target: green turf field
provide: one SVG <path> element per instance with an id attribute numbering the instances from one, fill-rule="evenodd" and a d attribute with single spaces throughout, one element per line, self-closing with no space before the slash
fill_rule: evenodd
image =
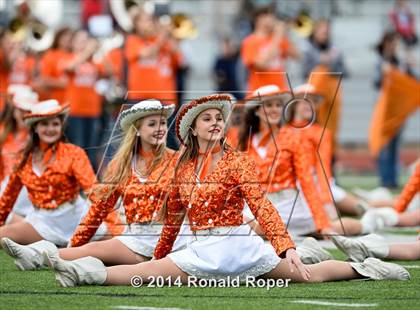
<path id="1" fill-rule="evenodd" d="M 345 309 L 352 307 L 375 309 L 419 309 L 420 303 L 420 261 L 398 262 L 403 265 L 418 266 L 409 269 L 413 280 L 407 282 L 389 281 L 376 282 L 372 281 L 355 281 L 318 284 L 292 284 L 287 288 L 275 288 L 268 291 L 264 288 L 192 288 L 184 287 L 160 288 L 102 287 L 96 286 L 72 288 L 62 288 L 55 282 L 53 273 L 47 270 L 22 272 L 17 270 L 12 261 L 4 252 L 0 249 L 0 273 L 1 277 L 0 290 L 0 309 L 33 309 L 37 308 L 46 309 L 141 309 L 162 308 L 197 309 L 317 309 L 323 308 L 332 309 L 338 308 Z M 337 251 L 333 251 L 334 257 L 344 259 Z"/>
<path id="2" fill-rule="evenodd" d="M 148 288 L 89 286 L 74 288 L 62 288 L 55 281 L 53 272 L 47 270 L 22 272 L 16 269 L 10 257 L 0 250 L 0 309 L 136 309 L 220 309 L 224 310 L 237 309 L 348 309 L 356 308 L 363 309 L 420 309 L 420 261 L 396 262 L 408 267 L 412 281 L 348 281 L 319 284 L 292 284 L 287 288 L 274 288 L 268 291 L 264 288 L 241 287 L 237 288 L 196 288 L 180 287 Z M 350 188 L 358 186 L 368 189 L 373 187 L 373 177 L 358 177 L 356 182 L 352 177 L 344 177 L 340 179 L 345 187 Z M 414 240 L 417 231 L 413 229 L 390 228 L 383 232 L 390 234 L 405 235 L 408 240 Z M 346 258 L 336 250 L 331 250 L 332 254 L 338 259 L 344 260 Z"/>

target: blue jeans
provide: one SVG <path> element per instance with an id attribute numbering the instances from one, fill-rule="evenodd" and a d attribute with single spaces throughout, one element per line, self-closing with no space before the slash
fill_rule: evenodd
<path id="1" fill-rule="evenodd" d="M 388 144 L 384 146 L 380 152 L 378 159 L 378 166 L 381 184 L 382 186 L 387 187 L 394 188 L 398 187 L 398 183 L 399 145 L 401 135 L 400 131 Z"/>
<path id="2" fill-rule="evenodd" d="M 97 160 L 96 157 L 96 153 L 99 141 L 97 139 L 99 135 L 98 130 L 98 119 L 89 117 L 74 117 L 70 116 L 68 119 L 68 122 L 66 130 L 66 135 L 70 142 L 82 148 L 86 151 L 92 166 L 96 169 Z"/>

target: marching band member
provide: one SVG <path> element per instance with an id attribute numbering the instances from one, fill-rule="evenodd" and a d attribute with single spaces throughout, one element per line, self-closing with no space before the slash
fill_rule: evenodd
<path id="1" fill-rule="evenodd" d="M 61 28 L 56 33 L 52 46 L 42 56 L 40 62 L 40 73 L 38 86 L 40 90 L 41 99 L 55 99 L 62 104 L 66 103 L 66 89 L 68 85 L 68 79 L 65 73 L 62 69 L 66 61 L 70 54 L 72 36 L 73 34 L 69 28 Z"/>
<path id="2" fill-rule="evenodd" d="M 176 92 L 175 69 L 179 66 L 182 57 L 178 50 L 178 46 L 175 40 L 171 36 L 170 29 L 164 25 L 159 25 L 153 16 L 141 10 L 134 18 L 134 23 L 135 33 L 128 36 L 125 47 L 125 56 L 128 62 L 128 99 L 136 99 L 155 98 L 165 102 L 176 102 L 177 97 Z"/>
<path id="3" fill-rule="evenodd" d="M 134 264 L 150 260 L 162 229 L 162 225 L 157 222 L 153 222 L 153 218 L 162 206 L 166 196 L 167 187 L 173 176 L 175 153 L 165 146 L 167 131 L 167 119 L 174 111 L 176 105 L 162 105 L 158 100 L 144 100 L 121 113 L 120 122 L 124 135 L 118 151 L 108 167 L 103 184 L 99 186 L 92 195 L 94 202 L 91 206 L 89 211 L 73 235 L 70 242 L 72 247 L 58 250 L 58 254 L 62 259 L 71 260 L 88 256 L 96 257 L 107 265 Z M 88 243 L 108 214 L 113 210 L 119 198 L 123 198 L 123 205 L 125 209 L 126 220 L 129 225 L 122 235 L 109 240 Z M 35 269 L 43 266 L 42 251 L 46 249 L 45 242 L 22 246 L 8 239 L 4 238 L 2 242 L 15 259 L 15 264 L 27 270 Z M 48 247 L 57 252 L 52 243 Z M 183 241 L 179 241 L 179 247 L 183 246 Z"/>
<path id="4" fill-rule="evenodd" d="M 281 219 L 270 201 L 265 198 L 255 173 L 255 164 L 246 154 L 234 151 L 223 142 L 225 123 L 230 112 L 230 95 L 212 95 L 194 100 L 182 107 L 178 115 L 176 125 L 177 136 L 184 145 L 184 149 L 175 172 L 175 181 L 171 184 L 168 202 L 162 211 L 165 216 L 165 223 L 161 236 L 154 253 L 155 260 L 134 265 L 115 266 L 106 268 L 101 261 L 93 257 L 87 257 L 71 261 L 62 260 L 56 253 L 50 252 L 43 253 L 60 284 L 65 287 L 88 284 L 130 285 L 132 276 L 139 276 L 145 284 L 152 277 L 162 277 L 167 283 L 169 277 L 187 283 L 189 275 L 210 279 L 224 279 L 228 276 L 236 276 L 243 280 L 246 276 L 261 276 L 267 278 L 290 278 L 294 282 L 318 282 L 359 278 L 409 280 L 409 274 L 403 267 L 370 258 L 361 263 L 338 262 L 332 260 L 313 265 L 304 266 L 295 252 L 294 246 Z M 258 220 L 271 244 L 266 244 L 260 237 L 249 235 L 249 226 L 243 224 L 242 211 L 245 199 Z M 194 235 L 185 249 L 170 253 L 186 213 Z"/>
<path id="5" fill-rule="evenodd" d="M 65 97 L 69 107 L 68 129 L 65 133 L 71 142 L 85 149 L 94 168 L 96 168 L 96 148 L 99 143 L 96 132 L 98 127 L 98 122 L 102 112 L 103 105 L 102 98 L 95 90 L 95 85 L 102 73 L 100 65 L 94 63 L 92 57 L 98 46 L 96 39 L 91 38 L 86 31 L 80 30 L 74 33 L 72 44 L 73 50 L 63 62 L 60 74 L 66 73 L 68 80 Z"/>
<path id="6" fill-rule="evenodd" d="M 7 185 L 0 199 L 0 225 L 4 224 L 7 217 L 12 209 L 23 186 L 27 188 L 29 198 L 34 209 L 27 214 L 24 221 L 8 225 L 0 228 L 0 238 L 6 237 L 22 244 L 28 244 L 44 239 L 52 242 L 60 246 L 66 246 L 86 210 L 86 204 L 79 194 L 80 189 L 89 190 L 95 181 L 95 176 L 92 168 L 84 151 L 76 146 L 65 142 L 63 131 L 64 121 L 68 111 L 68 107 L 59 105 L 57 101 L 52 99 L 38 103 L 32 106 L 31 113 L 25 115 L 24 120 L 29 128 L 29 141 L 22 153 L 21 159 L 11 175 Z"/>
<path id="7" fill-rule="evenodd" d="M 281 88 L 285 88 L 287 84 L 285 76 L 286 67 L 285 63 L 288 58 L 300 59 L 300 54 L 296 48 L 289 40 L 287 36 L 286 26 L 284 22 L 278 21 L 272 9 L 268 8 L 261 8 L 254 14 L 254 32 L 244 39 L 241 48 L 241 57 L 244 64 L 249 70 L 248 90 L 253 91 L 258 88 L 265 85 L 274 84 Z"/>

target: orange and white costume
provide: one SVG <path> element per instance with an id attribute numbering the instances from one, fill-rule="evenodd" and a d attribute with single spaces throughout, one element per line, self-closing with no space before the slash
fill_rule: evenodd
<path id="1" fill-rule="evenodd" d="M 153 218 L 161 208 L 167 195 L 167 188 L 173 177 L 175 156 L 173 151 L 167 149 L 164 154 L 161 163 L 155 168 L 147 179 L 140 178 L 133 169 L 132 174 L 129 179 L 127 184 L 118 186 L 107 198 L 103 200 L 95 199 L 88 212 L 71 239 L 71 246 L 80 246 L 88 242 L 109 213 L 113 210 L 121 196 L 128 226 L 122 235 L 115 237 L 131 250 L 136 253 L 146 257 L 152 257 L 156 245 L 162 229 L 162 224 L 157 222 L 153 222 Z M 183 240 L 177 243 L 176 248 L 184 246 Z"/>
<path id="2" fill-rule="evenodd" d="M 85 152 L 80 148 L 71 144 L 59 142 L 56 148 L 56 157 L 54 161 L 47 166 L 45 171 L 41 174 L 32 164 L 32 155 L 30 155 L 26 164 L 21 170 L 14 172 L 11 176 L 8 184 L 0 200 L 0 224 L 3 224 L 7 216 L 11 210 L 20 191 L 23 186 L 27 187 L 29 198 L 35 209 L 26 216 L 25 221 L 31 224 L 38 233 L 45 239 L 59 245 L 66 245 L 72 234 L 86 211 L 86 202 L 79 196 L 80 187 L 88 191 L 91 187 L 95 176 Z"/>
<path id="3" fill-rule="evenodd" d="M 212 172 L 208 174 L 201 180 L 195 175 L 196 165 L 195 160 L 189 160 L 181 164 L 176 171 L 175 181 L 172 185 L 167 205 L 165 224 L 158 244 L 153 255 L 158 259 L 168 256 L 174 263 L 186 273 L 202 278 L 224 278 L 228 276 L 237 276 L 242 279 L 248 276 L 258 276 L 268 272 L 276 267 L 287 250 L 294 247 L 294 243 L 290 238 L 283 222 L 270 201 L 266 199 L 255 172 L 255 164 L 246 154 L 227 149 Z M 184 145 L 186 133 L 194 120 L 200 112 L 210 108 L 217 108 L 221 110 L 226 120 L 229 113 L 230 97 L 225 95 L 212 95 L 192 101 L 189 105 L 184 105 L 177 118 L 177 136 Z M 267 244 L 258 236 L 252 236 L 249 225 L 243 223 L 243 214 L 244 200 L 246 201 L 272 245 Z M 185 215 L 187 215 L 193 235 L 192 240 L 185 249 L 170 253 Z"/>
<path id="4" fill-rule="evenodd" d="M 255 163 L 245 154 L 233 151 L 227 151 L 216 167 L 201 183 L 196 180 L 194 162 L 190 161 L 180 167 L 167 204 L 167 216 L 160 240 L 156 248 L 154 256 L 158 259 L 167 256 L 179 267 L 188 274 L 203 278 L 215 278 L 230 275 L 243 277 L 250 276 L 257 276 L 268 272 L 275 268 L 280 260 L 279 256 L 284 255 L 286 250 L 295 247 L 281 219 L 273 206 L 265 196 L 264 192 L 260 186 L 255 171 Z M 270 241 L 271 245 L 265 244 L 260 237 L 251 235 L 250 227 L 243 223 L 243 212 L 244 198 Z M 195 235 L 186 249 L 170 253 L 184 218 L 187 213 L 191 229 Z M 237 260 L 231 257 L 238 256 Z"/>
<path id="5" fill-rule="evenodd" d="M 273 203 L 283 220 L 288 223 L 287 229 L 292 235 L 305 234 L 324 229 L 330 227 L 329 218 L 325 211 L 312 175 L 310 172 L 312 163 L 312 154 L 308 153 L 301 138 L 290 127 L 282 127 L 276 134 L 263 131 L 261 135 L 253 135 L 249 140 L 247 153 L 254 159 L 257 164 L 257 171 L 262 186 L 267 194 L 267 198 Z M 269 97 L 274 96 L 274 92 L 267 93 L 263 92 L 269 87 L 265 86 L 260 88 L 255 91 L 255 98 L 262 98 L 263 101 Z M 245 209 L 244 215 L 249 219 L 253 217 L 249 210 Z M 269 137 L 264 144 L 260 142 L 265 137 Z M 303 194 L 297 192 L 299 187 L 301 187 Z M 304 203 L 306 198 L 309 204 Z M 276 91 L 280 92 L 280 88 Z"/>
<path id="6" fill-rule="evenodd" d="M 25 217 L 25 221 L 32 225 L 42 238 L 61 246 L 67 245 L 69 240 L 81 219 L 88 210 L 88 205 L 80 196 L 80 189 L 87 191 L 91 189 L 96 179 L 93 169 L 83 149 L 71 144 L 58 142 L 46 152 L 56 157 L 51 161 L 51 159 L 43 172 L 39 171 L 38 167 L 33 164 L 32 153 L 30 153 L 22 169 L 16 170 L 11 174 L 7 185 L 0 200 L 0 225 L 4 224 L 16 201 L 23 186 L 27 189 L 29 199 L 33 208 Z M 41 119 L 67 114 L 67 107 L 61 107 L 56 100 L 48 100 L 33 105 L 30 113 L 24 116 L 25 121 L 29 127 Z M 114 213 L 109 216 L 109 223 L 116 222 L 118 219 Z M 107 230 L 102 228 L 102 234 Z"/>

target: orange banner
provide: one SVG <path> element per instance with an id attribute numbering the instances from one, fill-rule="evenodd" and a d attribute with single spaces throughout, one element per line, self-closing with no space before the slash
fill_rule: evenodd
<path id="1" fill-rule="evenodd" d="M 407 118 L 411 114 L 420 106 L 420 82 L 395 68 L 392 68 L 384 73 L 382 88 L 379 95 L 372 117 L 369 135 L 369 150 L 373 156 L 377 156 L 382 148 L 396 135 Z"/>
<path id="2" fill-rule="evenodd" d="M 339 126 L 339 122 L 342 100 L 341 96 L 340 73 L 332 72 L 334 73 L 329 73 L 329 68 L 324 65 L 319 65 L 313 69 L 307 83 L 313 84 L 318 93 L 322 95 L 324 99 L 317 112 L 317 120 L 320 125 L 329 129 L 333 138 L 333 152 L 334 152 Z"/>

